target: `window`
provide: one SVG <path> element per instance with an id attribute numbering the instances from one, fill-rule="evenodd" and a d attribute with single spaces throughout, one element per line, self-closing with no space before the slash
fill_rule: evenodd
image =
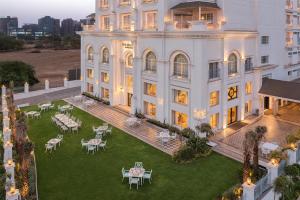
<path id="1" fill-rule="evenodd" d="M 131 1 L 132 0 L 118 0 L 120 1 L 120 5 L 130 5 Z"/>
<path id="2" fill-rule="evenodd" d="M 153 3 L 157 0 L 143 0 L 143 3 Z"/>
<path id="3" fill-rule="evenodd" d="M 105 72 L 102 72 L 101 75 L 101 81 L 104 83 L 109 83 L 110 78 L 109 80 L 109 74 Z"/>
<path id="4" fill-rule="evenodd" d="M 94 51 L 92 47 L 89 47 L 87 53 L 88 54 L 87 57 L 88 61 L 91 61 L 92 62 L 94 58 Z"/>
<path id="5" fill-rule="evenodd" d="M 201 14 L 201 20 L 204 21 L 208 22 L 209 23 L 213 23 L 213 13 L 205 13 Z"/>
<path id="6" fill-rule="evenodd" d="M 269 44 L 269 36 L 261 36 L 261 44 L 265 44 L 263 45 Z"/>
<path id="7" fill-rule="evenodd" d="M 182 54 L 179 54 L 175 57 L 174 62 L 174 70 L 173 75 L 179 78 L 188 78 L 188 61 L 186 57 Z"/>
<path id="8" fill-rule="evenodd" d="M 237 56 L 235 54 L 231 54 L 228 59 L 228 75 L 232 75 L 237 73 L 238 72 L 237 65 L 238 65 Z"/>
<path id="9" fill-rule="evenodd" d="M 102 52 L 102 63 L 108 64 L 109 62 L 109 57 L 110 57 L 108 48 L 104 48 Z"/>
<path id="10" fill-rule="evenodd" d="M 182 128 L 187 128 L 188 126 L 188 116 L 187 114 L 175 111 L 172 111 L 172 118 L 173 124 Z"/>
<path id="11" fill-rule="evenodd" d="M 219 122 L 219 113 L 217 113 L 210 116 L 210 125 L 213 129 L 218 128 Z"/>
<path id="12" fill-rule="evenodd" d="M 157 62 L 155 54 L 152 52 L 148 52 L 150 53 L 147 53 L 145 61 L 146 66 L 145 69 L 147 71 L 156 72 L 157 68 Z"/>
<path id="13" fill-rule="evenodd" d="M 247 82 L 245 85 L 245 91 L 247 95 L 251 94 L 252 92 L 252 82 Z"/>
<path id="14" fill-rule="evenodd" d="M 93 93 L 93 84 L 87 83 L 87 92 L 89 93 Z"/>
<path id="15" fill-rule="evenodd" d="M 94 73 L 93 69 L 87 69 L 87 76 L 89 79 L 93 79 L 94 77 Z"/>
<path id="16" fill-rule="evenodd" d="M 213 91 L 215 92 L 211 92 L 210 95 L 210 102 L 209 102 L 211 107 L 214 106 L 218 105 L 219 103 L 219 91 Z"/>
<path id="17" fill-rule="evenodd" d="M 129 54 L 127 54 L 125 62 L 126 66 L 126 67 L 131 68 L 133 67 L 133 56 L 130 52 Z"/>
<path id="18" fill-rule="evenodd" d="M 156 29 L 157 27 L 157 12 L 155 11 L 147 11 L 149 12 L 144 12 L 144 29 Z"/>
<path id="19" fill-rule="evenodd" d="M 245 103 L 245 113 L 247 114 L 251 112 L 252 108 L 252 103 L 253 102 L 249 101 Z"/>
<path id="20" fill-rule="evenodd" d="M 102 29 L 104 31 L 109 31 L 110 29 L 110 17 L 108 16 L 103 16 L 101 17 Z"/>
<path id="21" fill-rule="evenodd" d="M 133 89 L 133 76 L 131 75 L 127 75 L 126 78 L 126 85 L 127 89 Z"/>
<path id="22" fill-rule="evenodd" d="M 292 71 L 288 71 L 288 76 L 292 76 Z"/>
<path id="23" fill-rule="evenodd" d="M 234 99 L 238 98 L 238 88 L 239 87 L 236 86 L 228 88 L 228 98 L 229 102 L 230 100 L 234 100 Z"/>
<path id="24" fill-rule="evenodd" d="M 131 15 L 129 14 L 125 14 L 121 15 L 121 29 L 127 31 L 129 31 L 131 27 Z"/>
<path id="25" fill-rule="evenodd" d="M 108 8 L 109 6 L 109 2 L 108 1 L 110 0 L 100 0 L 100 8 Z"/>
<path id="26" fill-rule="evenodd" d="M 245 61 L 245 69 L 246 73 L 247 71 L 251 71 L 253 67 L 252 58 L 246 58 Z"/>
<path id="27" fill-rule="evenodd" d="M 145 95 L 154 96 L 155 98 L 157 90 L 156 88 L 156 84 L 146 83 L 145 81 L 144 86 L 144 93 Z"/>
<path id="28" fill-rule="evenodd" d="M 174 95 L 173 100 L 176 103 L 186 105 L 188 104 L 188 92 L 186 91 L 174 89 L 173 92 Z"/>
<path id="29" fill-rule="evenodd" d="M 156 115 L 156 105 L 152 103 L 146 102 L 145 100 L 144 105 L 144 113 L 149 116 L 155 117 Z"/>
<path id="30" fill-rule="evenodd" d="M 216 62 L 212 62 L 214 63 L 209 63 L 209 79 L 212 79 L 219 78 L 219 69 L 218 64 L 220 63 Z"/>
<path id="31" fill-rule="evenodd" d="M 108 100 L 109 98 L 109 89 L 103 88 L 102 86 L 101 91 L 101 97 L 104 99 Z"/>
<path id="32" fill-rule="evenodd" d="M 268 64 L 269 62 L 269 56 L 261 56 L 261 64 Z"/>

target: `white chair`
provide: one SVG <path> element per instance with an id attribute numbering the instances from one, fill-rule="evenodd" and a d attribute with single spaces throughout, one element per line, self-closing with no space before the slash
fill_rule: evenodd
<path id="1" fill-rule="evenodd" d="M 94 125 L 92 128 L 95 133 L 97 133 L 98 129 L 98 127 L 97 129 Z"/>
<path id="2" fill-rule="evenodd" d="M 34 118 L 36 119 L 40 119 L 41 118 L 41 114 L 42 113 L 38 112 L 34 114 Z"/>
<path id="3" fill-rule="evenodd" d="M 59 141 L 58 143 L 60 146 L 60 142 L 61 144 L 63 141 L 63 135 L 59 134 L 57 137 L 58 141 Z"/>
<path id="4" fill-rule="evenodd" d="M 54 108 L 55 110 L 55 105 L 53 104 L 52 103 L 49 107 L 49 109 L 53 110 Z"/>
<path id="5" fill-rule="evenodd" d="M 98 133 L 95 137 L 95 139 L 102 139 L 102 135 L 98 135 Z"/>
<path id="6" fill-rule="evenodd" d="M 141 179 L 137 178 L 129 177 L 129 182 L 130 188 L 131 190 L 131 185 L 134 184 L 138 185 L 137 186 L 137 189 L 138 191 L 139 181 Z"/>
<path id="7" fill-rule="evenodd" d="M 74 132 L 78 133 L 79 131 L 79 129 L 77 125 L 76 127 L 74 127 L 71 129 L 72 133 L 76 133 Z"/>
<path id="8" fill-rule="evenodd" d="M 134 167 L 137 168 L 143 168 L 143 163 L 141 162 L 135 162 L 135 163 Z"/>
<path id="9" fill-rule="evenodd" d="M 61 128 L 61 129 L 64 133 L 68 131 L 69 130 L 66 126 L 62 125 Z"/>
<path id="10" fill-rule="evenodd" d="M 52 151 L 54 148 L 55 147 L 51 144 L 47 143 L 46 145 L 45 143 L 45 152 L 49 151 L 52 152 Z"/>
<path id="11" fill-rule="evenodd" d="M 88 155 L 91 151 L 94 155 L 96 148 L 96 147 L 92 145 L 88 145 L 87 147 L 88 153 Z"/>
<path id="12" fill-rule="evenodd" d="M 107 141 L 104 141 L 100 143 L 99 145 L 100 149 L 101 147 L 104 151 L 106 146 Z"/>
<path id="13" fill-rule="evenodd" d="M 149 181 L 150 185 L 151 184 L 152 172 L 152 170 L 148 171 L 145 171 L 144 175 L 143 176 L 143 180 L 145 180 L 145 179 Z"/>
<path id="14" fill-rule="evenodd" d="M 129 178 L 129 170 L 125 170 L 123 166 L 122 171 L 122 182 L 123 182 L 125 178 Z"/>
<path id="15" fill-rule="evenodd" d="M 174 134 L 171 134 L 170 138 L 174 140 L 177 138 L 177 134 L 176 133 L 172 133 Z"/>
<path id="16" fill-rule="evenodd" d="M 111 134 L 112 132 L 112 127 L 111 127 L 107 129 L 106 132 L 106 133 Z"/>
<path id="17" fill-rule="evenodd" d="M 87 143 L 84 139 L 81 139 L 81 144 L 83 149 L 83 147 L 87 148 L 89 144 L 88 145 L 88 141 Z"/>

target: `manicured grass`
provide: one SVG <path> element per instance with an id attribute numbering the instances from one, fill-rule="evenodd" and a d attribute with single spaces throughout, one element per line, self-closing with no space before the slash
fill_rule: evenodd
<path id="1" fill-rule="evenodd" d="M 170 156 L 132 137 L 120 130 L 114 128 L 112 135 L 107 137 L 108 145 L 106 151 L 100 151 L 92 155 L 88 155 L 86 151 L 81 148 L 80 140 L 83 138 L 88 139 L 94 137 L 91 126 L 96 125 L 101 125 L 102 121 L 76 108 L 72 114 L 83 121 L 83 127 L 78 135 L 65 134 L 63 143 L 53 154 L 45 153 L 44 144 L 50 139 L 57 136 L 59 132 L 56 126 L 52 123 L 50 118 L 55 111 L 43 113 L 40 120 L 29 120 L 29 136 L 34 143 L 37 160 L 39 199 L 44 200 L 123 200 L 129 199 L 150 200 L 156 200 L 160 199 L 167 200 L 180 200 L 184 199 L 191 200 L 206 200 L 215 199 L 218 195 L 238 182 L 238 172 L 242 166 L 238 163 L 221 155 L 214 153 L 207 158 L 200 159 L 190 164 L 184 165 L 180 165 L 173 162 Z M 153 169 L 153 180 L 152 184 L 146 183 L 137 191 L 134 186 L 131 191 L 127 181 L 121 182 L 121 167 L 128 169 L 133 166 L 135 161 L 143 161 L 145 169 Z M 36 107 L 30 107 L 25 110 L 36 110 Z M 61 100 L 58 104 L 65 104 Z"/>

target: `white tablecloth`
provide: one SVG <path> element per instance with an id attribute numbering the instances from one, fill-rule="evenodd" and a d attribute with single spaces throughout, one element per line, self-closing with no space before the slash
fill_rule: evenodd
<path id="1" fill-rule="evenodd" d="M 78 123 L 71 119 L 67 116 L 63 114 L 59 114 L 55 115 L 55 118 L 61 122 L 62 123 L 69 128 L 71 128 L 78 127 Z"/>
<path id="2" fill-rule="evenodd" d="M 263 154 L 268 154 L 272 152 L 273 151 L 277 150 L 279 147 L 278 145 L 272 143 L 266 142 L 267 143 L 263 143 L 261 147 Z"/>
<path id="3" fill-rule="evenodd" d="M 143 177 L 144 173 L 145 173 L 145 169 L 141 168 L 131 168 L 129 171 L 129 176 L 132 177 L 139 177 L 139 178 Z"/>

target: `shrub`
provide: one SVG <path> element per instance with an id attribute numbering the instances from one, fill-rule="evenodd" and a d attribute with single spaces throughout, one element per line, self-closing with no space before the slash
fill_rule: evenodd
<path id="1" fill-rule="evenodd" d="M 181 130 L 181 135 L 187 138 L 193 137 L 197 134 L 196 133 L 193 129 L 189 128 L 184 128 L 186 129 Z"/>
<path id="2" fill-rule="evenodd" d="M 202 156 L 206 156 L 210 154 L 211 150 L 211 149 L 207 144 L 208 140 L 207 138 L 191 137 L 187 142 L 187 146 L 189 146 L 193 149 L 195 154 L 196 154 L 196 157 Z"/>
<path id="3" fill-rule="evenodd" d="M 0 35 L 0 51 L 10 51 L 19 50 L 23 49 L 24 42 L 20 40 L 18 40 L 14 38 Z"/>
<path id="4" fill-rule="evenodd" d="M 184 146 L 182 147 L 174 154 L 173 159 L 175 162 L 180 163 L 187 163 L 192 161 L 195 157 L 194 151 L 191 147 L 187 146 Z"/>
<path id="5" fill-rule="evenodd" d="M 157 120 L 153 119 L 147 119 L 147 122 L 151 123 L 155 125 L 164 129 L 168 129 L 169 127 L 169 125 L 165 123 L 163 123 Z"/>
<path id="6" fill-rule="evenodd" d="M 136 117 L 140 119 L 145 119 L 145 116 L 143 114 L 136 111 L 135 114 Z"/>
<path id="7" fill-rule="evenodd" d="M 286 175 L 293 177 L 295 177 L 300 176 L 300 165 L 298 164 L 293 164 L 295 165 L 290 165 L 285 167 L 285 171 Z"/>

